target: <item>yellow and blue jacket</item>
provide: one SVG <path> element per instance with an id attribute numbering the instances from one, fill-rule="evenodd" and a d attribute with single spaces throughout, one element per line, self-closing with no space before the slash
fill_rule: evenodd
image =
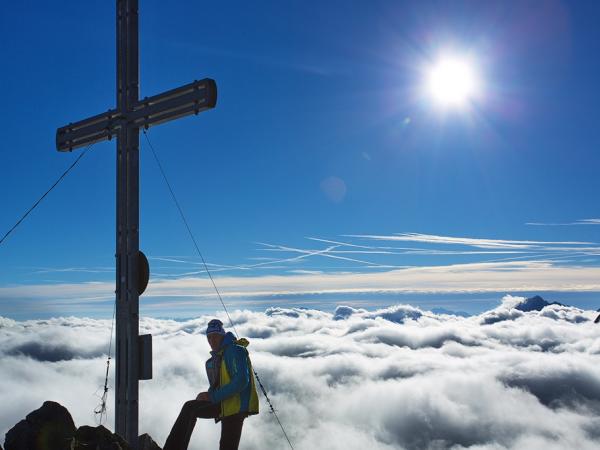
<path id="1" fill-rule="evenodd" d="M 259 413 L 259 403 L 250 359 L 246 348 L 250 343 L 244 338 L 236 340 L 235 336 L 229 331 L 223 339 L 220 349 L 216 351 L 211 351 L 211 358 L 206 361 L 206 369 L 210 385 L 208 392 L 211 402 L 221 404 L 220 419 L 238 413 L 255 414 Z"/>

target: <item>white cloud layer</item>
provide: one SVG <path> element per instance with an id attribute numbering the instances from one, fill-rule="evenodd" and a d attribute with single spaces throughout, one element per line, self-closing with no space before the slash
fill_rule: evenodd
<path id="1" fill-rule="evenodd" d="M 510 449 L 595 449 L 600 445 L 600 326 L 593 323 L 596 313 L 552 304 L 540 312 L 524 312 L 513 309 L 519 299 L 508 296 L 498 308 L 470 318 L 434 314 L 403 304 L 375 311 L 340 306 L 332 315 L 318 310 L 271 308 L 263 312 L 236 311 L 231 314 L 239 335 L 249 337 L 252 358 L 296 449 L 452 449 L 493 450 Z M 70 410 L 77 425 L 94 424 L 94 412 L 103 382 L 110 321 L 71 318 L 18 322 L 0 317 L 0 434 L 5 432 L 45 400 L 57 400 Z M 202 365 L 209 349 L 202 331 L 211 317 L 205 316 L 183 322 L 145 318 L 141 319 L 141 332 L 154 334 L 154 380 L 141 382 L 141 410 L 140 433 L 147 432 L 162 445 L 183 403 L 205 389 L 207 382 Z M 246 421 L 240 449 L 250 450 L 287 448 L 283 436 L 261 396 L 262 413 Z M 210 421 L 198 422 L 190 449 L 217 448 L 219 427 Z M 113 404 L 110 400 L 108 424 L 112 427 Z"/>

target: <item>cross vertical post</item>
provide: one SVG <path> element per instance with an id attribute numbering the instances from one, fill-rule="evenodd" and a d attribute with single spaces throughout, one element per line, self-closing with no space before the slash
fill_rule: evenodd
<path id="1" fill-rule="evenodd" d="M 117 100 L 116 108 L 59 128 L 56 134 L 57 151 L 66 152 L 116 137 L 117 143 L 116 172 L 116 310 L 115 431 L 126 440 L 134 450 L 138 448 L 139 380 L 152 378 L 151 335 L 139 336 L 139 297 L 146 287 L 148 271 L 147 261 L 139 249 L 139 129 L 149 127 L 214 108 L 217 100 L 217 88 L 214 80 L 207 78 L 184 85 L 156 95 L 139 99 L 138 4 L 138 0 L 116 0 Z"/>
<path id="2" fill-rule="evenodd" d="M 116 235 L 116 336 L 115 431 L 136 448 L 138 436 L 138 380 L 139 354 L 138 345 L 139 323 L 138 264 L 139 244 L 139 128 L 126 123 L 118 130 L 117 139 L 116 214 L 117 220 Z M 117 109 L 122 117 L 126 117 L 128 113 L 138 101 L 139 93 L 138 19 L 138 0 L 117 0 Z"/>

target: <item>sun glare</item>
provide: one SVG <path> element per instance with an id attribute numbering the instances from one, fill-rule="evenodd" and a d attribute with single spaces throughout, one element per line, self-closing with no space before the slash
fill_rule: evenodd
<path id="1" fill-rule="evenodd" d="M 434 64 L 429 70 L 427 82 L 427 89 L 430 96 L 438 104 L 444 107 L 460 107 L 464 106 L 475 98 L 479 91 L 479 80 L 473 63 L 468 60 L 457 57 L 443 57 Z"/>

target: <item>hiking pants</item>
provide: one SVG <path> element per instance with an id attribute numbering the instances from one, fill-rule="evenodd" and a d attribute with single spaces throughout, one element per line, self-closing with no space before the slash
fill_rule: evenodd
<path id="1" fill-rule="evenodd" d="M 220 411 L 220 404 L 213 404 L 207 401 L 191 400 L 184 404 L 178 417 L 167 439 L 163 450 L 187 450 L 192 433 L 197 419 L 200 418 L 206 419 L 213 418 L 218 418 Z M 226 417 L 221 419 L 221 434 L 219 450 L 237 450 L 239 443 L 243 424 L 246 414 L 241 413 Z"/>

